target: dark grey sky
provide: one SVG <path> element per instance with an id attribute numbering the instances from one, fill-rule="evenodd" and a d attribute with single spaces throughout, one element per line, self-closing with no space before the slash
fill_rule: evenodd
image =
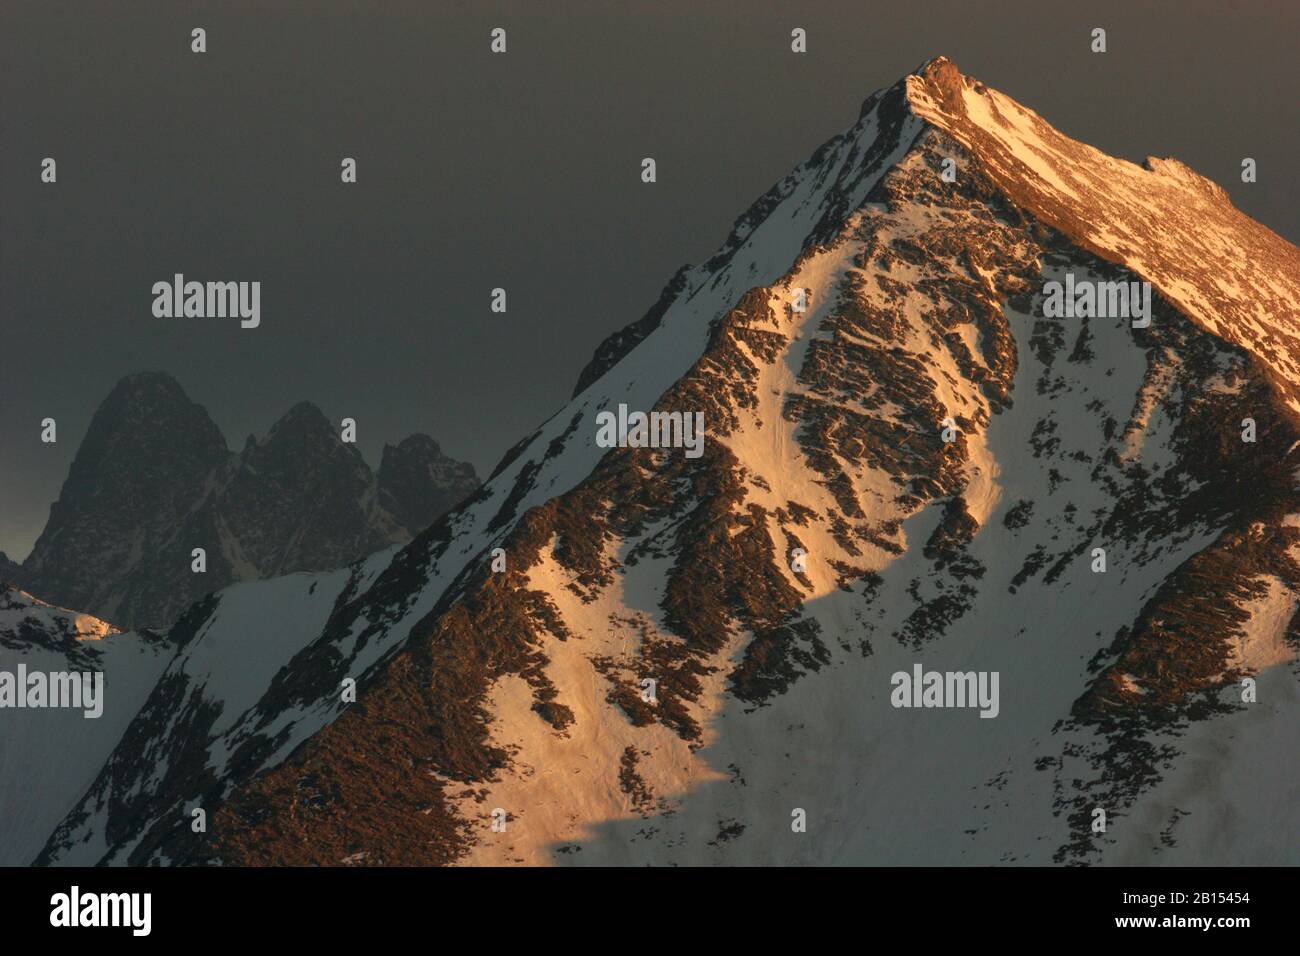
<path id="1" fill-rule="evenodd" d="M 641 315 L 679 264 L 707 258 L 750 202 L 828 137 L 853 123 L 862 99 L 937 54 L 1036 110 L 1066 133 L 1126 159 L 1172 154 L 1225 186 L 1239 206 L 1295 243 L 1300 237 L 1295 199 L 1298 3 L 799 2 L 660 0 L 654 2 L 296 3 L 2 3 L 0 21 L 0 549 L 21 560 L 39 533 L 92 413 L 119 377 L 147 367 L 168 370 L 212 415 L 236 449 L 302 398 L 317 402 L 331 418 L 356 417 L 362 451 L 375 466 L 382 444 L 424 430 L 485 474 L 507 447 L 565 401 L 600 338 Z M 178 271 L 191 278 L 262 281 L 262 327 L 245 332 L 235 320 L 155 320 L 150 286 Z M 1259 183 L 1239 183 L 1240 157 L 1258 159 Z M 341 157 L 358 159 L 359 184 L 339 183 Z M 508 29 L 508 54 L 489 54 L 491 27 Z M 59 444 L 40 444 L 39 420 L 58 419 Z M 1089 53 L 1089 31 L 1106 27 L 1110 52 Z M 641 157 L 657 158 L 659 183 L 639 182 Z M 508 289 L 509 313 L 489 312 L 490 289 Z M 58 160 L 58 185 L 39 183 L 40 160 Z M 192 27 L 207 28 L 208 53 L 189 53 Z M 789 52 L 792 27 L 808 30 L 809 53 Z"/>

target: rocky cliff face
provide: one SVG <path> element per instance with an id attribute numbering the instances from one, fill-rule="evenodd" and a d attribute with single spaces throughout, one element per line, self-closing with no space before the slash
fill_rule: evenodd
<path id="1" fill-rule="evenodd" d="M 21 565 L 8 557 L 4 552 L 0 551 L 0 584 L 16 582 L 21 578 Z"/>
<path id="2" fill-rule="evenodd" d="M 646 316 L 599 348 L 570 404 L 516 447 L 479 492 L 401 549 L 307 581 L 304 575 L 232 588 L 192 609 L 176 639 L 179 650 L 104 770 L 42 850 L 42 863 L 1109 863 L 1297 863 L 1296 775 L 1300 506 L 1296 477 L 1300 251 L 1235 211 L 1216 187 L 1172 160 L 1134 166 L 1067 139 L 1031 112 L 938 59 L 866 101 L 857 122 L 757 200 L 711 260 L 678 273 Z M 705 417 L 705 450 L 597 445 L 597 414 L 619 407 Z M 1066 281 L 1152 283 L 1150 323 L 1119 313 L 1053 318 L 1046 288 Z M 898 678 L 918 671 L 997 679 L 998 697 L 981 708 L 943 693 L 900 697 Z M 192 834 L 181 811 L 198 803 L 209 809 L 209 832 Z M 230 648 L 263 647 L 253 674 Z"/>
<path id="3" fill-rule="evenodd" d="M 428 436 L 419 434 L 410 436 L 394 446 L 385 446 L 377 478 L 379 505 L 405 528 L 422 530 L 471 494 L 478 486 L 478 480 L 472 465 L 456 461 L 443 454 L 438 443 Z"/>
<path id="4" fill-rule="evenodd" d="M 164 373 L 146 372 L 124 378 L 97 411 L 41 537 L 15 577 L 29 590 L 59 604 L 82 609 L 126 627 L 151 626 L 165 629 L 194 601 L 231 583 L 298 571 L 338 568 L 366 554 L 405 541 L 478 485 L 472 467 L 442 456 L 433 440 L 417 434 L 384 455 L 399 462 L 400 479 L 375 477 L 354 446 L 341 441 L 335 426 L 310 402 L 294 406 L 261 439 L 250 436 L 242 451 L 233 455 L 204 409 L 189 400 L 177 383 Z M 207 572 L 192 571 L 194 548 L 205 549 Z"/>

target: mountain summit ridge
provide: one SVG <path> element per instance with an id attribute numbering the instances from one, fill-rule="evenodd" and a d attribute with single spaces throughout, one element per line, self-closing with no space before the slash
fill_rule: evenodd
<path id="1" fill-rule="evenodd" d="M 1107 261 L 1128 266 L 1210 332 L 1251 350 L 1270 366 L 1291 410 L 1300 413 L 1300 327 L 1294 303 L 1300 302 L 1300 249 L 1237 209 L 1221 186 L 1177 159 L 1148 156 L 1141 167 L 1064 136 L 1032 110 L 960 73 L 954 63 L 940 56 L 905 79 L 908 101 L 914 114 L 959 142 L 989 168 L 1009 197 L 1039 219 Z M 1248 288 L 1255 293 L 1244 301 L 1231 292 Z"/>
<path id="2" fill-rule="evenodd" d="M 931 58 L 893 85 L 867 96 L 854 127 L 824 143 L 813 156 L 849 140 L 849 162 L 869 156 L 879 128 L 866 120 L 882 113 L 900 128 L 906 116 L 956 141 L 991 174 L 1006 198 L 1108 262 L 1130 265 L 1213 333 L 1253 349 L 1274 367 L 1291 409 L 1300 413 L 1300 384 L 1300 360 L 1300 324 L 1286 327 L 1287 351 L 1270 346 L 1264 323 L 1295 312 L 1292 304 L 1300 300 L 1300 249 L 1235 208 L 1221 186 L 1175 158 L 1148 156 L 1141 166 L 1106 154 L 1060 133 L 1038 114 L 962 72 L 952 60 L 942 55 Z M 1178 250 L 1196 245 L 1196 221 L 1212 221 L 1226 216 L 1236 248 L 1253 248 L 1265 253 L 1262 271 L 1253 257 L 1233 256 L 1234 248 L 1218 248 L 1217 264 L 1237 289 L 1261 286 L 1266 297 L 1247 312 L 1224 296 L 1220 283 L 1204 288 L 1181 288 L 1176 277 L 1203 271 L 1202 264 L 1158 246 L 1151 261 L 1134 255 L 1138 234 L 1158 240 L 1172 223 Z M 1152 210 L 1145 201 L 1130 204 L 1145 216 L 1139 229 L 1122 230 L 1116 235 L 1087 228 L 1068 207 L 1085 203 L 1063 193 L 1056 170 L 1060 159 L 1074 154 L 1109 175 L 1091 177 L 1087 194 L 1099 222 L 1118 222 L 1112 176 L 1128 185 L 1128 196 L 1143 196 L 1148 190 L 1161 204 Z M 690 285 L 689 276 L 700 271 L 684 265 L 663 290 L 660 301 L 643 318 L 608 337 L 580 376 L 575 396 L 657 326 L 668 306 Z M 738 221 L 723 249 L 742 239 L 755 219 L 761 221 L 789 176 L 754 203 Z M 1049 141 L 1062 147 L 1039 156 L 1019 136 L 1025 123 L 1046 133 Z M 993 105 L 973 115 L 969 104 L 987 100 Z M 1178 198 L 1191 198 L 1192 217 L 1185 215 Z M 1060 166 L 1065 176 L 1081 165 L 1073 162 Z M 1226 322 L 1214 309 L 1228 305 Z M 913 124 L 913 141 L 924 132 Z M 703 267 L 706 271 L 718 260 L 717 256 Z"/>

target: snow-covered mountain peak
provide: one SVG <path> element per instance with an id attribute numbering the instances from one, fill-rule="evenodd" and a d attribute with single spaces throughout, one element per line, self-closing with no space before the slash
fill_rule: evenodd
<path id="1" fill-rule="evenodd" d="M 1290 353 L 1261 315 L 1291 288 L 1294 250 L 1235 211 L 1183 166 L 1153 161 L 1147 171 L 1067 139 L 1029 111 L 937 60 L 867 101 L 852 128 L 830 139 L 742 214 L 715 255 L 674 275 L 650 311 L 599 346 L 568 405 L 518 443 L 476 494 L 409 544 L 336 573 L 228 589 L 189 613 L 177 657 L 113 760 L 43 849 L 44 862 L 412 863 L 484 862 L 1042 862 L 1225 858 L 1283 860 L 1274 831 L 1297 832 L 1292 805 L 1253 796 L 1287 792 L 1299 699 L 1293 674 L 1300 598 L 1300 501 L 1289 456 L 1300 435 L 1272 383 Z M 1097 283 L 1148 278 L 1156 287 L 1149 327 L 1112 314 L 1062 319 L 1045 313 L 1044 284 L 1068 276 Z M 986 716 L 958 706 L 919 710 L 897 704 L 891 678 L 918 668 L 1000 676 L 1001 700 Z M 703 452 L 597 442 L 597 414 L 619 409 L 703 415 Z M 1226 850 L 1212 824 L 1224 803 L 1248 824 Z M 192 835 L 181 811 L 197 802 L 211 809 L 207 837 Z M 1213 777 L 1185 754 L 1226 753 Z M 257 648 L 257 668 L 232 665 L 230 648 Z M 1223 246 L 1250 241 L 1249 265 L 1233 264 Z M 1104 836 L 1090 828 L 1099 804 L 1117 821 Z M 1238 693 L 1244 678 L 1259 681 L 1258 707 Z M 1243 417 L 1257 421 L 1258 441 L 1239 439 Z M 394 476 L 428 473 L 421 455 Z M 360 699 L 339 697 L 351 677 Z M 1255 749 L 1222 746 L 1238 734 Z"/>

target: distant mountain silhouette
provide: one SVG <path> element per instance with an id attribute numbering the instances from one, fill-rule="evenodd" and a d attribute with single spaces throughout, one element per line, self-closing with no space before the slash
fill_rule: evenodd
<path id="1" fill-rule="evenodd" d="M 232 454 L 217 426 L 168 374 L 151 371 L 130 375 L 119 382 L 96 412 L 41 536 L 21 568 L 0 566 L 0 573 L 47 602 L 90 613 L 124 627 L 167 627 L 192 602 L 231 583 L 305 570 L 318 571 L 340 567 L 377 550 L 406 541 L 479 486 L 473 467 L 446 457 L 432 438 L 417 434 L 385 449 L 378 476 L 315 405 L 304 402 L 293 407 L 261 438 L 250 436 L 241 452 Z M 206 573 L 192 571 L 193 549 L 206 551 Z"/>

